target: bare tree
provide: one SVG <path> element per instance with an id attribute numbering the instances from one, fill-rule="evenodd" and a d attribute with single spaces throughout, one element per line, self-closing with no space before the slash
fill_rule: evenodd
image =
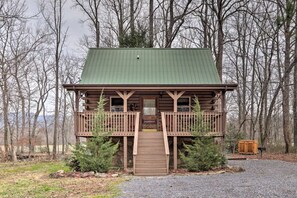
<path id="1" fill-rule="evenodd" d="M 100 15 L 100 6 L 101 0 L 74 0 L 75 4 L 75 6 L 80 8 L 82 11 L 87 17 L 86 21 L 90 21 L 89 26 L 92 32 L 94 33 L 95 37 L 95 47 L 99 48 L 100 44 L 100 23 L 99 19 Z M 91 47 L 90 45 L 89 47 Z"/>
<path id="2" fill-rule="evenodd" d="M 158 1 L 158 7 L 160 7 L 160 14 L 162 18 L 163 26 L 164 27 L 161 31 L 165 34 L 164 35 L 165 42 L 163 47 L 167 48 L 171 48 L 173 42 L 180 30 L 185 21 L 187 16 L 188 16 L 197 9 L 199 9 L 197 5 L 193 4 L 192 0 L 183 1 L 179 2 L 172 0 L 167 1 L 163 0 L 164 1 Z"/>
<path id="3" fill-rule="evenodd" d="M 63 20 L 63 8 L 65 4 L 65 0 L 52 0 L 50 1 L 43 1 L 41 5 L 41 11 L 42 15 L 48 26 L 53 35 L 54 38 L 53 38 L 55 46 L 54 62 L 55 80 L 55 119 L 54 124 L 53 147 L 53 157 L 55 160 L 57 153 L 57 138 L 58 134 L 59 116 L 59 88 L 60 86 L 59 81 L 60 67 L 60 63 L 62 52 L 65 42 L 67 34 L 67 28 L 65 31 L 62 26 Z"/>
<path id="4" fill-rule="evenodd" d="M 35 111 L 33 119 L 31 138 L 32 139 L 36 142 L 37 136 L 36 138 L 36 133 L 38 121 L 40 114 L 45 107 L 44 103 L 45 104 L 48 98 L 49 94 L 49 93 L 54 87 L 49 85 L 48 78 L 50 71 L 51 68 L 46 68 L 46 66 L 44 58 L 45 54 L 41 57 L 41 61 L 36 62 L 38 61 L 34 60 L 34 64 L 35 70 L 37 76 L 34 80 L 36 85 L 36 89 L 37 95 L 36 99 L 35 99 L 31 101 L 35 103 Z M 29 145 L 30 149 L 30 152 L 34 152 L 34 145 Z M 41 62 L 42 66 L 41 68 L 40 66 L 40 62 Z"/>
<path id="5" fill-rule="evenodd" d="M 217 49 L 215 55 L 216 59 L 216 63 L 217 69 L 222 80 L 223 57 L 224 47 L 225 40 L 224 29 L 224 24 L 228 18 L 238 11 L 240 11 L 241 8 L 246 5 L 248 1 L 245 2 L 240 0 L 212 0 L 210 4 L 209 3 L 210 8 L 215 14 L 218 28 L 217 29 Z"/>
<path id="6" fill-rule="evenodd" d="M 13 1 L 0 1 L 0 44 L 1 48 L 0 55 L 0 86 L 2 94 L 2 106 L 4 129 L 4 138 L 5 156 L 7 157 L 9 149 L 8 134 L 9 136 L 9 117 L 10 97 L 10 91 L 11 87 L 10 79 L 12 75 L 11 70 L 13 66 L 13 59 L 11 50 L 9 46 L 13 39 L 14 33 L 18 31 L 18 25 L 21 25 L 23 23 L 20 19 L 24 18 L 25 6 L 24 1 L 18 0 Z M 14 131 L 10 131 L 11 133 Z"/>
<path id="7" fill-rule="evenodd" d="M 293 36 L 294 28 L 291 28 L 294 14 L 294 6 L 292 2 L 292 1 L 287 0 L 284 4 L 283 1 L 278 1 L 278 6 L 281 18 L 278 23 L 279 26 L 283 26 L 284 32 L 285 41 L 284 54 L 284 70 L 287 71 L 289 67 L 290 69 L 291 55 L 291 37 Z M 285 152 L 289 154 L 290 143 L 291 145 L 290 134 L 290 86 L 289 88 L 290 80 L 290 75 L 286 75 L 288 76 L 284 76 L 283 83 L 281 87 L 283 99 L 283 104 L 282 102 L 283 110 L 283 130 L 285 145 Z M 281 65 L 279 65 L 279 68 L 281 68 Z"/>

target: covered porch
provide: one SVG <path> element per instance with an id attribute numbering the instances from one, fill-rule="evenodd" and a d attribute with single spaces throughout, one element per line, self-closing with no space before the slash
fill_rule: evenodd
<path id="1" fill-rule="evenodd" d="M 76 100 L 75 124 L 75 132 L 78 142 L 80 137 L 91 137 L 93 129 L 92 127 L 100 94 L 103 93 L 107 101 L 105 108 L 105 124 L 104 122 L 105 131 L 111 132 L 112 137 L 123 137 L 123 161 L 124 169 L 128 168 L 128 137 L 133 138 L 133 166 L 135 170 L 139 147 L 139 138 L 143 133 L 156 131 L 162 134 L 163 150 L 166 156 L 167 172 L 169 171 L 169 159 L 170 151 L 168 142 L 168 138 L 171 137 L 173 141 L 173 168 L 177 169 L 178 148 L 177 147 L 178 138 L 187 137 L 191 137 L 194 125 L 199 123 L 195 122 L 196 118 L 196 114 L 191 110 L 193 105 L 193 99 L 197 97 L 203 111 L 200 125 L 207 125 L 208 127 L 206 135 L 223 138 L 225 133 L 226 114 L 225 105 L 225 95 L 226 91 L 233 90 L 235 85 L 223 86 L 221 84 L 211 87 L 206 85 L 198 87 L 160 87 L 155 86 L 129 87 L 115 87 L 109 86 L 103 87 L 95 86 L 87 87 L 81 86 L 69 87 L 63 86 L 75 92 Z"/>

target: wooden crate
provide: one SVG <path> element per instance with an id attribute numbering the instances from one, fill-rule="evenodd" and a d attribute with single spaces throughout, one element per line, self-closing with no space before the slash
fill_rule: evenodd
<path id="1" fill-rule="evenodd" d="M 258 152 L 258 144 L 257 140 L 240 140 L 238 144 L 238 153 L 241 154 L 257 154 Z"/>

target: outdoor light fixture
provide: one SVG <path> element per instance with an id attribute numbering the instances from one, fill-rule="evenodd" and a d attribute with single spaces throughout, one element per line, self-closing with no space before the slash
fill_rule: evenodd
<path id="1" fill-rule="evenodd" d="M 160 91 L 159 95 L 161 99 L 162 97 L 164 93 L 165 92 L 161 91 Z"/>

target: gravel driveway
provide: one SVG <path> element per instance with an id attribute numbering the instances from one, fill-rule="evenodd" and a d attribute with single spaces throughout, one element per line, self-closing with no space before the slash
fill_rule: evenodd
<path id="1" fill-rule="evenodd" d="M 123 183 L 120 187 L 122 191 L 121 197 L 202 197 L 288 197 L 297 198 L 297 163 L 293 163 L 271 160 L 247 160 L 245 161 L 229 161 L 229 165 L 242 167 L 247 171 L 239 173 L 229 173 L 214 175 L 202 175 L 180 176 L 150 177 L 134 177 L 130 181 Z"/>

